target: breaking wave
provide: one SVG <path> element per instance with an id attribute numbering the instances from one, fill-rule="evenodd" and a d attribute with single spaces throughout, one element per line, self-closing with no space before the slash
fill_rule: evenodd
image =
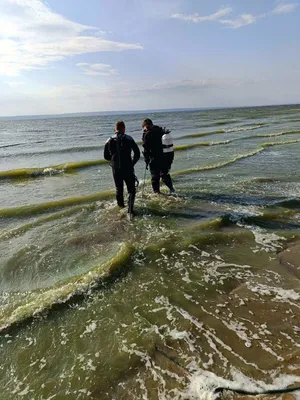
<path id="1" fill-rule="evenodd" d="M 56 175 L 80 169 L 87 168 L 108 163 L 106 160 L 91 160 L 89 161 L 85 161 L 73 162 L 42 168 L 27 168 L 4 171 L 0 171 L 0 180 L 11 179 L 21 179 L 36 178 L 40 177 Z"/>
<path id="2" fill-rule="evenodd" d="M 106 200 L 112 198 L 116 192 L 113 190 L 108 190 L 106 191 L 92 194 L 84 196 L 72 197 L 39 204 L 24 206 L 8 208 L 4 209 L 0 209 L 0 217 L 4 218 L 25 217 L 35 215 L 53 210 L 76 205 L 89 203 L 101 200 Z"/>
<path id="3" fill-rule="evenodd" d="M 9 305 L 1 309 L 0 322 L 0 332 L 6 330 L 11 327 L 27 320 L 44 311 L 49 310 L 55 305 L 64 304 L 73 298 L 81 295 L 97 287 L 104 279 L 112 278 L 122 272 L 121 270 L 128 266 L 129 261 L 134 251 L 134 247 L 128 244 L 123 244 L 117 254 L 113 258 L 93 268 L 83 275 L 75 277 L 65 282 L 60 283 L 51 288 L 30 293 L 18 306 L 11 309 Z"/>

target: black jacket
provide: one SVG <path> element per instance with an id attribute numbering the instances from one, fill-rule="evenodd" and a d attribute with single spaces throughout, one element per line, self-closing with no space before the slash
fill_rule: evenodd
<path id="1" fill-rule="evenodd" d="M 163 158 L 162 136 L 163 136 L 165 132 L 164 131 L 161 127 L 157 126 L 153 126 L 153 128 L 152 129 L 148 131 L 143 133 L 143 138 L 142 136 L 143 144 L 144 152 L 143 152 L 145 159 L 146 163 L 149 163 L 151 159 L 156 160 L 162 160 Z"/>
<path id="2" fill-rule="evenodd" d="M 108 140 L 105 145 L 104 150 L 104 158 L 108 161 L 110 161 L 113 168 L 118 169 L 132 169 L 140 157 L 140 151 L 136 143 L 132 137 L 128 135 L 119 133 L 118 132 Z M 134 158 L 131 157 L 132 151 L 134 152 Z"/>

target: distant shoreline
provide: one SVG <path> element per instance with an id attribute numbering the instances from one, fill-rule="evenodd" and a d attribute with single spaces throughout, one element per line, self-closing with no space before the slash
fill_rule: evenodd
<path id="1" fill-rule="evenodd" d="M 160 109 L 138 110 L 130 110 L 110 111 L 88 112 L 67 113 L 59 114 L 30 115 L 8 116 L 0 116 L 0 121 L 19 120 L 54 119 L 63 118 L 89 117 L 106 116 L 111 116 L 139 114 L 148 114 L 174 112 L 203 111 L 223 110 L 234 109 L 266 108 L 289 107 L 293 106 L 300 107 L 299 103 L 295 104 L 284 104 L 264 105 L 242 106 L 220 107 L 208 107 L 186 108 Z"/>

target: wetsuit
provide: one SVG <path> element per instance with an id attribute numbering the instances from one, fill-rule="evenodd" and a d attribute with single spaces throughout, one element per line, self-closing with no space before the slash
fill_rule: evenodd
<path id="1" fill-rule="evenodd" d="M 165 132 L 161 127 L 157 126 L 153 126 L 150 130 L 143 132 L 143 140 L 144 154 L 146 165 L 150 165 L 151 178 L 153 191 L 156 193 L 160 193 L 160 177 L 162 180 L 170 190 L 170 191 L 174 191 L 172 180 L 169 173 L 169 170 L 172 162 L 168 162 L 164 155 L 162 140 L 162 138 Z"/>
<path id="2" fill-rule="evenodd" d="M 124 181 L 125 181 L 129 197 L 128 204 L 128 212 L 133 214 L 133 208 L 136 190 L 135 185 L 135 181 L 134 166 L 140 157 L 140 150 L 132 137 L 118 132 L 106 142 L 104 150 L 104 158 L 110 162 L 112 167 L 114 180 L 116 188 L 116 195 L 117 203 L 121 208 L 125 207 L 124 202 Z M 134 155 L 133 160 L 131 156 L 133 150 Z"/>

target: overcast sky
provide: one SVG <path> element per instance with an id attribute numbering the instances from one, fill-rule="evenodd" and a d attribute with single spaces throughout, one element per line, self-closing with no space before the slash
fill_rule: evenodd
<path id="1" fill-rule="evenodd" d="M 0 116 L 15 115 L 170 108 L 237 106 L 290 103 L 300 103 L 300 1 L 254 0 L 233 0 L 225 3 L 218 0 L 49 0 L 0 0 Z"/>

